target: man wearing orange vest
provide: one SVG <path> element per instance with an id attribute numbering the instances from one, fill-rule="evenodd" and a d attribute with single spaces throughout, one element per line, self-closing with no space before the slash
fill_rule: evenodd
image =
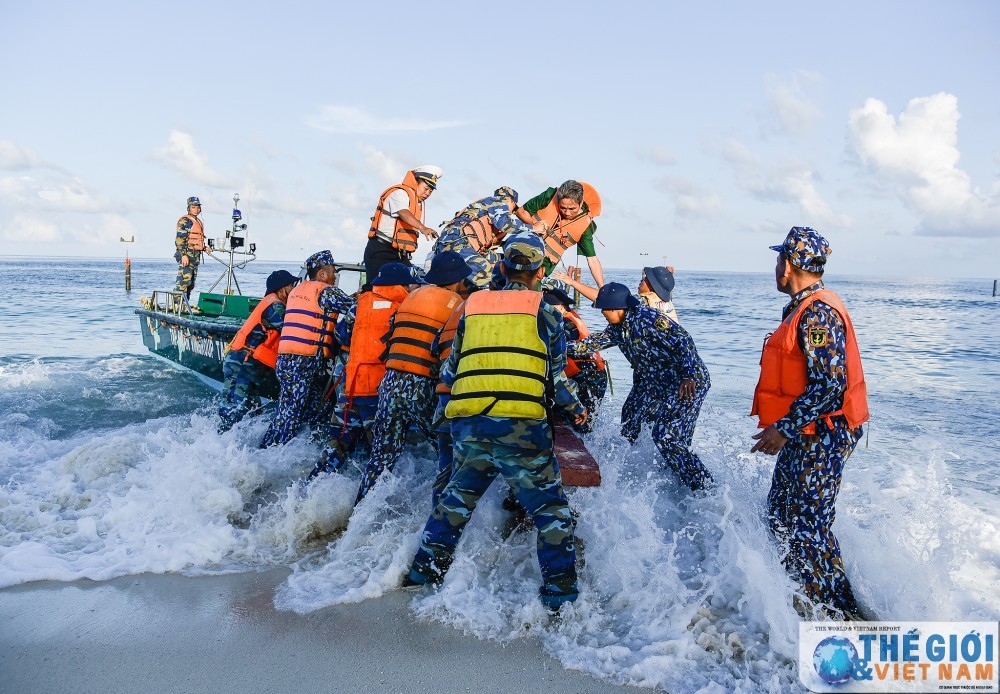
<path id="1" fill-rule="evenodd" d="M 442 381 L 452 389 L 446 413 L 451 420 L 455 450 L 454 471 L 424 527 L 419 548 L 403 586 L 442 582 L 452 563 L 457 544 L 479 501 L 498 475 L 502 475 L 537 527 L 537 555 L 542 577 L 540 599 L 551 612 L 578 598 L 574 525 L 555 456 L 548 414 L 550 407 L 566 410 L 579 425 L 588 417 L 565 373 L 566 344 L 560 314 L 543 302 L 538 287 L 543 277 L 544 245 L 534 233 L 521 233 L 508 238 L 501 270 L 508 280 L 502 291 L 480 291 L 470 295 L 455 333 L 451 354 L 441 370 Z"/>
<path id="2" fill-rule="evenodd" d="M 336 339 L 343 347 L 339 360 L 336 382 L 336 407 L 333 424 L 334 434 L 321 454 L 320 461 L 309 476 L 338 471 L 360 438 L 364 437 L 370 446 L 378 399 L 378 388 L 385 375 L 386 342 L 393 316 L 410 291 L 423 283 L 415 279 L 410 268 L 398 262 L 382 265 L 378 275 L 371 281 L 372 289 L 359 295 L 356 305 L 339 317 L 336 327 Z"/>
<path id="3" fill-rule="evenodd" d="M 333 332 L 338 315 L 351 309 L 355 301 L 334 285 L 336 278 L 336 266 L 331 251 L 325 250 L 309 256 L 305 264 L 308 279 L 298 284 L 289 295 L 278 348 L 278 355 L 275 369 L 280 388 L 277 411 L 261 443 L 260 448 L 283 444 L 292 439 L 304 424 L 323 430 L 321 434 L 329 438 L 333 402 L 326 400 L 325 395 L 334 359 L 340 349 Z"/>
<path id="4" fill-rule="evenodd" d="M 396 311 L 387 343 L 386 373 L 378 389 L 378 401 L 373 432 L 373 448 L 355 503 L 361 501 L 386 469 L 391 471 L 404 446 L 406 432 L 414 424 L 430 438 L 439 363 L 432 350 L 436 338 L 462 298 L 457 292 L 471 273 L 463 258 L 457 252 L 447 251 L 435 256 L 424 279 L 429 284 L 410 293 Z"/>
<path id="5" fill-rule="evenodd" d="M 175 284 L 175 291 L 184 292 L 189 300 L 195 283 L 202 252 L 207 252 L 211 254 L 212 250 L 205 241 L 204 229 L 202 221 L 199 217 L 201 210 L 200 198 L 194 196 L 187 198 L 187 213 L 178 220 L 176 228 L 175 249 L 174 257 L 178 264 L 178 272 Z"/>
<path id="6" fill-rule="evenodd" d="M 792 227 L 782 244 L 770 248 L 778 253 L 775 271 L 777 290 L 790 296 L 792 301 L 784 308 L 781 325 L 766 339 L 761 359 L 761 377 L 756 389 L 751 414 L 759 417 L 760 432 L 752 437 L 758 441 L 750 450 L 777 457 L 767 504 L 771 529 L 787 547 L 784 563 L 788 571 L 802 583 L 805 593 L 817 606 L 849 619 L 862 615 L 843 566 L 839 545 L 832 528 L 843 468 L 862 435 L 862 424 L 868 420 L 867 396 L 861 360 L 851 319 L 838 296 L 824 287 L 822 276 L 831 250 L 827 240 L 809 227 Z"/>
<path id="7" fill-rule="evenodd" d="M 424 165 L 407 172 L 401 183 L 390 187 L 381 194 L 373 216 L 363 257 L 366 275 L 369 281 L 377 276 L 382 265 L 389 262 L 400 262 L 409 267 L 420 233 L 429 239 L 437 238 L 437 233 L 425 224 L 425 202 L 435 190 L 443 172 L 438 166 Z"/>
<path id="8" fill-rule="evenodd" d="M 265 294 L 231 342 L 223 362 L 224 381 L 219 412 L 221 422 L 219 428 L 220 433 L 229 429 L 244 417 L 251 406 L 256 407 L 259 402 L 259 394 L 268 380 L 274 378 L 274 369 L 277 358 L 277 348 L 285 313 L 285 302 L 298 278 L 283 269 L 272 273 L 267 277 Z"/>
<path id="9" fill-rule="evenodd" d="M 588 184 L 568 179 L 557 188 L 550 188 L 527 202 L 516 210 L 516 214 L 521 221 L 531 225 L 541 224 L 541 236 L 545 245 L 545 264 L 546 276 L 550 275 L 564 253 L 576 244 L 580 254 L 587 258 L 588 266 L 598 287 L 604 284 L 603 268 L 597 256 L 594 241 L 596 226 L 594 219 L 601 213 L 601 200 L 596 190 Z"/>

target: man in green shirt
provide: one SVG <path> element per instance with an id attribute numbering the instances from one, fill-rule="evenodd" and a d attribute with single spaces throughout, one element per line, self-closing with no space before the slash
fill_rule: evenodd
<path id="1" fill-rule="evenodd" d="M 572 180 L 568 180 L 556 188 L 550 188 L 529 200 L 514 211 L 520 220 L 526 223 L 535 225 L 546 245 L 545 274 L 549 275 L 564 253 L 575 244 L 579 254 L 587 258 L 588 265 L 598 287 L 604 286 L 603 268 L 597 256 L 594 241 L 597 225 L 592 219 L 600 214 L 601 202 L 596 190 L 591 186 Z"/>

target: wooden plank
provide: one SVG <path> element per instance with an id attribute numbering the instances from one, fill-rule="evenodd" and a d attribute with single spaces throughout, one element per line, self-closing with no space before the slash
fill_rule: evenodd
<path id="1" fill-rule="evenodd" d="M 555 454 L 561 473 L 564 486 L 586 487 L 597 486 L 601 485 L 601 476 L 599 466 L 596 460 L 584 445 L 582 440 L 572 429 L 569 425 L 559 421 L 555 427 Z"/>

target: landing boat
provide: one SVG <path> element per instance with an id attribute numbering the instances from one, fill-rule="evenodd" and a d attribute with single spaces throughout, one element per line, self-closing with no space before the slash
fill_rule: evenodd
<path id="1" fill-rule="evenodd" d="M 184 292 L 173 290 L 154 290 L 151 295 L 140 299 L 141 307 L 136 309 L 144 345 L 153 354 L 194 373 L 210 386 L 220 391 L 224 379 L 222 365 L 229 344 L 263 297 L 242 295 L 236 274 L 256 258 L 256 244 L 246 242 L 247 223 L 242 222 L 238 193 L 234 198 L 233 225 L 223 239 L 205 239 L 214 252 L 208 256 L 223 265 L 225 270 L 208 291 L 200 292 L 196 304 L 192 305 Z M 565 486 L 598 486 L 601 481 L 599 466 L 582 441 L 568 425 L 560 422 L 555 425 L 555 452 Z M 337 286 L 349 293 L 358 292 L 365 279 L 365 270 L 362 264 L 337 263 Z M 274 399 L 278 398 L 278 382 L 271 371 L 271 377 L 261 390 L 263 398 Z M 348 289 L 340 283 L 342 278 L 347 280 Z M 224 283 L 222 292 L 214 291 Z"/>

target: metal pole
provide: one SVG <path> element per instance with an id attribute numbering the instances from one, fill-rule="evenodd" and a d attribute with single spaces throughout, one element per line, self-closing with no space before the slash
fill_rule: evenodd
<path id="1" fill-rule="evenodd" d="M 999 293 L 1000 295 L 1000 280 L 995 280 L 994 282 L 993 291 L 993 295 L 994 297 L 998 296 Z"/>
<path id="2" fill-rule="evenodd" d="M 126 245 L 125 274 L 125 288 L 127 292 L 131 292 L 131 265 L 128 253 L 128 248 Z M 125 243 L 133 243 L 135 240 L 134 235 L 127 239 L 123 237 L 120 237 L 120 242 Z"/>

